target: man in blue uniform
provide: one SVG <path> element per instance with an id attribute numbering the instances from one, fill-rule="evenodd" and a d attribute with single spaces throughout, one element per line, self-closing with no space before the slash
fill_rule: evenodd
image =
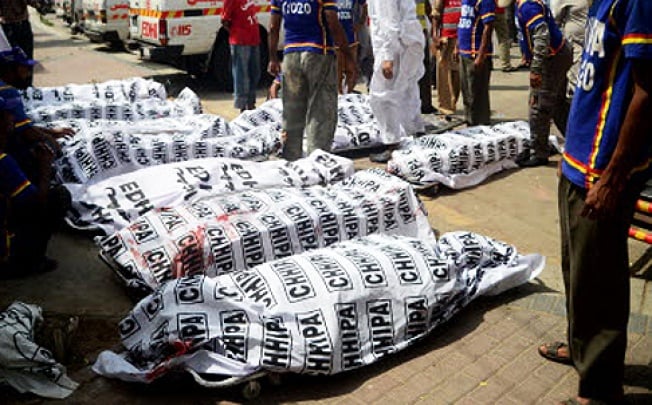
<path id="1" fill-rule="evenodd" d="M 36 174 L 35 160 L 30 152 L 36 144 L 42 144 L 50 151 L 53 157 L 57 155 L 60 148 L 55 138 L 75 134 L 70 128 L 49 129 L 35 126 L 26 114 L 22 99 L 18 90 L 27 88 L 29 81 L 29 75 L 30 69 L 36 62 L 28 58 L 26 54 L 17 46 L 10 50 L 0 52 L 0 96 L 9 102 L 11 106 L 15 129 L 8 141 L 7 150 L 19 163 L 30 179 Z"/>
<path id="2" fill-rule="evenodd" d="M 338 10 L 336 0 L 272 0 L 269 43 L 270 54 L 269 73 L 275 76 L 280 73 L 281 68 L 276 51 L 278 46 L 280 23 L 284 20 L 285 44 L 283 66 L 283 127 L 285 140 L 283 150 L 283 158 L 290 160 L 301 159 L 304 130 L 306 135 L 308 154 L 317 149 L 330 151 L 337 122 L 337 94 L 336 61 L 334 54 L 334 44 L 346 55 L 346 71 L 356 72 L 355 59 L 338 18 Z"/>
<path id="3" fill-rule="evenodd" d="M 36 145 L 33 152 L 38 164 L 36 177 L 31 182 L 12 156 L 6 153 L 7 140 L 14 128 L 12 112 L 16 110 L 16 100 L 6 100 L 0 97 L 0 278 L 25 275 L 31 273 L 53 270 L 57 265 L 56 261 L 49 259 L 46 255 L 47 244 L 54 230 L 61 221 L 70 202 L 70 196 L 63 187 L 50 188 L 50 182 L 52 166 L 52 154 L 41 144 Z"/>
<path id="4" fill-rule="evenodd" d="M 551 119 L 554 119 L 560 131 L 564 133 L 567 120 L 563 115 L 568 113 L 565 107 L 566 84 L 565 76 L 572 63 L 572 51 L 556 24 L 549 8 L 542 0 L 517 0 L 517 16 L 521 33 L 520 37 L 525 60 L 530 64 L 530 80 L 529 121 L 534 153 L 531 157 L 526 154 L 518 163 L 523 167 L 533 167 L 547 164 L 549 152 L 548 143 Z"/>
<path id="5" fill-rule="evenodd" d="M 617 404 L 623 401 L 623 381 L 630 299 L 627 238 L 636 200 L 643 183 L 648 177 L 652 145 L 651 94 L 652 86 L 652 2 L 648 0 L 595 0 L 589 11 L 586 38 L 576 92 L 571 108 L 559 184 L 559 207 L 562 244 L 562 268 L 567 298 L 568 338 L 571 359 L 579 375 L 578 397 L 566 402 L 587 404 L 591 400 Z M 543 355 L 558 355 L 547 351 L 547 345 L 539 348 Z"/>
<path id="6" fill-rule="evenodd" d="M 496 4 L 494 0 L 462 0 L 461 15 L 458 27 L 458 45 L 460 57 L 460 69 L 461 87 L 465 112 L 466 120 L 469 125 L 490 125 L 490 112 L 489 85 L 492 66 L 492 46 L 491 41 Z"/>
<path id="7" fill-rule="evenodd" d="M 367 17 L 366 8 L 366 0 L 337 0 L 338 8 L 338 18 L 345 32 L 354 60 L 352 63 L 347 61 L 347 54 L 341 50 L 337 49 L 337 80 L 338 92 L 341 94 L 348 93 L 352 93 L 357 81 L 357 56 L 358 52 L 357 27 L 359 27 L 361 22 L 364 23 Z M 357 16 L 355 14 L 356 7 L 363 11 L 361 15 Z M 346 70 L 346 65 L 351 66 L 355 66 L 355 70 L 351 71 Z"/>

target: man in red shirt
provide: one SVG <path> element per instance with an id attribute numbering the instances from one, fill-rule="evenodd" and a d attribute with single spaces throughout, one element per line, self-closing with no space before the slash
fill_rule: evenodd
<path id="1" fill-rule="evenodd" d="M 437 90 L 438 92 L 439 110 L 446 114 L 454 114 L 456 110 L 456 106 L 460 92 L 460 86 L 459 63 L 456 50 L 457 46 L 457 26 L 460 18 L 461 0 L 436 0 L 433 12 L 433 43 L 438 52 Z"/>
<path id="2" fill-rule="evenodd" d="M 231 55 L 234 90 L 235 107 L 241 111 L 255 109 L 256 91 L 261 72 L 260 63 L 260 34 L 256 12 L 256 6 L 254 0 L 225 0 L 222 18 L 224 27 L 229 30 L 229 42 L 231 46 Z"/>

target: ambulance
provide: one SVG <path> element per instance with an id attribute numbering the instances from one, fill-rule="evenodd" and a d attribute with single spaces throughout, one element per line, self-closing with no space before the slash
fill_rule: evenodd
<path id="1" fill-rule="evenodd" d="M 224 2 L 220 0 L 130 0 L 129 21 L 130 38 L 140 44 L 140 54 L 142 59 L 176 64 L 190 73 L 197 75 L 209 72 L 219 87 L 228 89 L 232 87 L 230 60 L 230 47 L 228 41 L 228 32 L 222 27 L 221 18 Z M 247 0 L 255 5 L 261 34 L 261 65 L 266 72 L 268 57 L 267 32 L 270 18 L 270 0 Z"/>
<path id="2" fill-rule="evenodd" d="M 120 47 L 128 39 L 129 33 L 129 0 L 83 0 L 84 32 L 87 37 L 93 42 L 107 42 L 116 47 Z"/>

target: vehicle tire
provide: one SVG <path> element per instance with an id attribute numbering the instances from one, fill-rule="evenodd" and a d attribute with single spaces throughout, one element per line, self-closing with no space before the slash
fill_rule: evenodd
<path id="1" fill-rule="evenodd" d="M 231 61 L 230 48 L 228 40 L 228 33 L 224 30 L 220 30 L 217 37 L 210 60 L 210 74 L 219 90 L 231 92 L 233 91 L 233 81 L 231 69 Z"/>

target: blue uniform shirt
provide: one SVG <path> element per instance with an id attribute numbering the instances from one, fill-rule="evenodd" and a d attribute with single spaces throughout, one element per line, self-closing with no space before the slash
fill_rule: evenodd
<path id="1" fill-rule="evenodd" d="M 337 12 L 337 5 L 336 0 L 271 0 L 271 12 L 282 16 L 284 21 L 285 37 L 285 46 L 284 53 L 301 52 L 311 52 L 323 54 L 333 54 L 333 42 L 330 34 L 328 31 L 324 11 L 329 10 Z"/>
<path id="2" fill-rule="evenodd" d="M 588 188 L 597 181 L 612 157 L 633 91 L 632 70 L 632 61 L 636 59 L 652 60 L 652 0 L 596 0 L 589 11 L 585 42 L 575 95 L 572 104 L 568 122 L 562 172 L 573 183 L 581 187 Z M 652 139 L 648 144 L 648 157 L 652 149 Z M 641 162 L 640 170 L 645 168 L 649 162 Z"/>
<path id="3" fill-rule="evenodd" d="M 37 193 L 36 187 L 29 181 L 14 159 L 10 156 L 4 153 L 0 153 L 0 260 L 5 259 L 9 256 L 10 249 L 11 235 L 10 231 L 7 226 L 8 213 L 8 209 L 11 204 L 19 204 Z"/>
<path id="4" fill-rule="evenodd" d="M 354 26 L 357 21 L 355 21 L 354 9 L 356 5 L 363 6 L 366 4 L 366 0 L 337 0 L 338 12 L 338 18 L 346 34 L 348 43 L 353 45 L 356 41 L 354 30 Z"/>
<path id="5" fill-rule="evenodd" d="M 2 98 L 14 106 L 8 110 L 12 114 L 15 125 L 15 132 L 19 133 L 23 130 L 33 125 L 31 119 L 26 114 L 21 95 L 17 89 L 0 80 L 0 98 Z"/>
<path id="6" fill-rule="evenodd" d="M 517 16 L 521 33 L 519 36 L 520 46 L 526 60 L 531 62 L 533 47 L 533 43 L 531 35 L 534 29 L 543 23 L 547 23 L 550 36 L 550 56 L 554 55 L 561 50 L 564 44 L 564 38 L 553 17 L 549 7 L 540 0 L 518 0 Z"/>
<path id="7" fill-rule="evenodd" d="M 458 25 L 458 46 L 460 55 L 469 58 L 475 58 L 480 47 L 483 33 L 486 24 L 495 20 L 495 9 L 496 7 L 495 0 L 462 0 L 461 15 Z M 493 51 L 492 45 L 490 39 L 487 51 L 490 56 Z"/>

